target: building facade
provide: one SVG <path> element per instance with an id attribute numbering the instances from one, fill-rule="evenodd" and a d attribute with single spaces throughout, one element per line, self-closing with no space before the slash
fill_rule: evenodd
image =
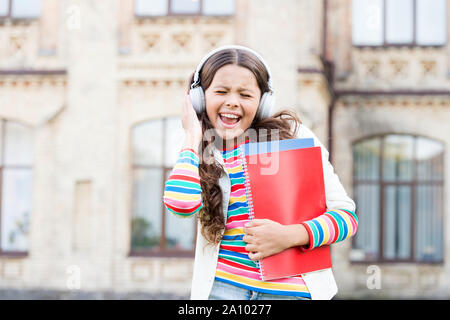
<path id="1" fill-rule="evenodd" d="M 359 228 L 356 237 L 332 246 L 333 267 L 339 289 L 338 298 L 450 298 L 449 229 L 450 161 L 447 155 L 450 138 L 450 89 L 449 0 L 280 0 L 117 0 L 99 1 L 77 0 L 2 0 L 0 4 L 0 200 L 0 292 L 28 292 L 34 297 L 50 290 L 58 292 L 54 298 L 79 293 L 117 293 L 122 297 L 148 293 L 156 297 L 189 296 L 192 274 L 196 219 L 179 219 L 168 213 L 162 202 L 164 182 L 173 166 L 183 135 L 180 118 L 182 104 L 190 76 L 203 56 L 216 47 L 228 44 L 239 44 L 251 47 L 262 55 L 271 68 L 278 107 L 296 110 L 304 123 L 313 130 L 330 151 L 332 163 L 346 190 L 356 200 Z"/>

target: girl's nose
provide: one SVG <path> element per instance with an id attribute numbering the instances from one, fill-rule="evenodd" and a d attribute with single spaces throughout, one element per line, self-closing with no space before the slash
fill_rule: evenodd
<path id="1" fill-rule="evenodd" d="M 232 107 L 238 106 L 239 105 L 239 101 L 236 96 L 235 94 L 230 94 L 230 96 L 229 94 L 225 103 L 225 105 Z"/>

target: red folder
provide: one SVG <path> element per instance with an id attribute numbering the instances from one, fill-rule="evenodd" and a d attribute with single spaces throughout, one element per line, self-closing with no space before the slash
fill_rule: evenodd
<path id="1" fill-rule="evenodd" d="M 250 212 L 250 219 L 269 219 L 285 225 L 296 224 L 312 219 L 326 212 L 326 203 L 321 153 L 320 147 L 310 147 L 306 148 L 273 152 L 266 154 L 258 154 L 246 155 L 241 151 L 241 157 L 243 164 L 247 196 Z M 331 267 L 331 259 L 329 246 L 325 245 L 305 252 L 298 247 L 290 248 L 279 253 L 265 258 L 259 261 L 262 279 L 269 280 L 299 275 L 305 273 L 325 269 Z M 272 171 L 267 168 L 273 166 Z"/>

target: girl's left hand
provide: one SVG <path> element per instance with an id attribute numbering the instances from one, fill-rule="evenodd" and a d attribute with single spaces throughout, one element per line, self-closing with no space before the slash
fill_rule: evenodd
<path id="1" fill-rule="evenodd" d="M 260 260 L 265 257 L 273 255 L 294 246 L 303 245 L 307 244 L 309 241 L 309 237 L 307 232 L 303 225 L 283 225 L 277 222 L 267 219 L 254 219 L 245 224 L 243 230 L 245 234 L 242 240 L 247 243 L 246 250 L 249 251 L 249 258 L 254 261 L 256 260 Z"/>

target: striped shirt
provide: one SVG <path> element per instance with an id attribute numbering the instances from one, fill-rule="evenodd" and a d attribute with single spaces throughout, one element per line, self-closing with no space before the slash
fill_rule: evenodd
<path id="1" fill-rule="evenodd" d="M 242 239 L 243 235 L 243 225 L 249 221 L 249 211 L 245 192 L 244 175 L 239 156 L 240 148 L 236 147 L 230 150 L 222 151 L 224 162 L 231 181 L 230 199 L 228 205 L 226 225 L 223 238 L 220 244 L 215 279 L 254 291 L 280 295 L 300 296 L 310 298 L 308 289 L 301 276 L 266 281 L 262 280 L 257 262 L 251 261 L 245 248 L 246 244 Z M 179 216 L 185 217 L 190 216 L 202 208 L 200 180 L 198 169 L 198 156 L 194 150 L 185 148 L 181 150 L 176 163 L 166 183 L 164 193 L 164 202 L 169 211 Z M 335 209 L 328 211 L 314 219 L 302 223 L 308 232 L 310 240 L 309 246 L 302 247 L 301 250 L 310 250 L 325 244 L 331 244 L 351 237 L 356 231 L 358 221 L 356 215 L 352 211 Z"/>
<path id="2" fill-rule="evenodd" d="M 178 216 L 185 217 L 191 216 L 202 208 L 200 180 L 198 165 L 199 167 L 199 158 L 193 149 L 182 149 L 178 156 L 176 163 L 165 185 L 163 200 L 165 205 L 170 212 L 172 212 Z"/>

